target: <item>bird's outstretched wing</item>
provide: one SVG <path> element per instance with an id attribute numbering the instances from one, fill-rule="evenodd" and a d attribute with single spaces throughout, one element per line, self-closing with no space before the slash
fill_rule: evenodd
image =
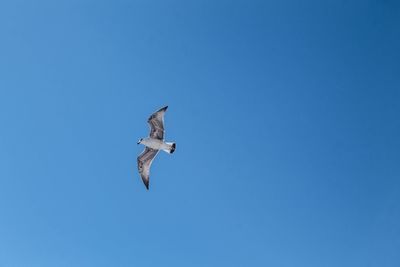
<path id="1" fill-rule="evenodd" d="M 138 166 L 138 170 L 147 190 L 149 189 L 149 183 L 150 167 L 152 163 L 153 160 L 159 151 L 148 147 L 146 147 L 144 151 L 138 156 L 137 160 Z"/>
<path id="2" fill-rule="evenodd" d="M 150 126 L 150 138 L 152 138 L 162 140 L 164 139 L 164 114 L 168 107 L 169 106 L 165 106 L 154 113 L 149 117 L 148 122 Z"/>

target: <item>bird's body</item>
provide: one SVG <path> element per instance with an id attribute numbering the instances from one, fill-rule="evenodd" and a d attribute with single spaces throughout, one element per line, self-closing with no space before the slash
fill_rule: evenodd
<path id="1" fill-rule="evenodd" d="M 141 142 L 141 144 L 145 145 L 147 147 L 157 150 L 163 150 L 168 153 L 172 153 L 172 147 L 174 143 L 165 142 L 162 140 L 151 138 L 143 138 Z"/>
<path id="2" fill-rule="evenodd" d="M 164 114 L 168 107 L 167 105 L 156 112 L 151 115 L 148 120 L 150 127 L 150 134 L 148 138 L 143 138 L 138 141 L 138 144 L 142 144 L 145 145 L 145 150 L 141 153 L 137 159 L 138 167 L 139 172 L 144 183 L 147 189 L 149 189 L 149 183 L 150 167 L 153 160 L 160 150 L 164 151 L 171 154 L 175 151 L 176 144 L 171 142 L 164 142 Z"/>

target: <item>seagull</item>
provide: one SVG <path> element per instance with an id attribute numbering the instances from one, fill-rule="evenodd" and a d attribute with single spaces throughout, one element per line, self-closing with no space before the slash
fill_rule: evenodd
<path id="1" fill-rule="evenodd" d="M 137 157 L 138 170 L 147 190 L 149 190 L 149 181 L 150 167 L 154 159 L 160 150 L 162 150 L 170 154 L 174 153 L 176 146 L 176 142 L 164 142 L 164 114 L 169 106 L 165 106 L 154 113 L 148 118 L 148 123 L 150 127 L 150 132 L 149 137 L 140 139 L 136 144 L 143 144 L 145 147 L 144 151 Z"/>

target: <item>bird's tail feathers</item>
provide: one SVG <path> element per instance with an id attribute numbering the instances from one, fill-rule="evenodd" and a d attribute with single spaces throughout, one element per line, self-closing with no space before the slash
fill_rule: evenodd
<path id="1" fill-rule="evenodd" d="M 169 146 L 168 147 L 167 149 L 163 149 L 164 151 L 170 154 L 171 154 L 175 151 L 176 147 L 176 143 L 174 142 L 167 142 L 165 143 Z"/>

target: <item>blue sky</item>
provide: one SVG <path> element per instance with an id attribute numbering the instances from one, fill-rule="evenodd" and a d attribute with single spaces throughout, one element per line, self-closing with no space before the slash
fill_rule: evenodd
<path id="1" fill-rule="evenodd" d="M 0 4 L 0 266 L 10 267 L 38 266 L 278 266 L 283 267 L 296 266 L 399 266 L 400 262 L 400 119 L 400 4 L 396 1 L 133 1 L 6 1 Z M 148 134 L 147 117 L 164 104 L 170 107 L 166 115 L 166 139 L 177 142 L 177 150 L 172 156 L 161 152 L 152 166 L 150 191 L 146 191 L 136 170 L 136 157 L 144 149 L 135 142 Z"/>

